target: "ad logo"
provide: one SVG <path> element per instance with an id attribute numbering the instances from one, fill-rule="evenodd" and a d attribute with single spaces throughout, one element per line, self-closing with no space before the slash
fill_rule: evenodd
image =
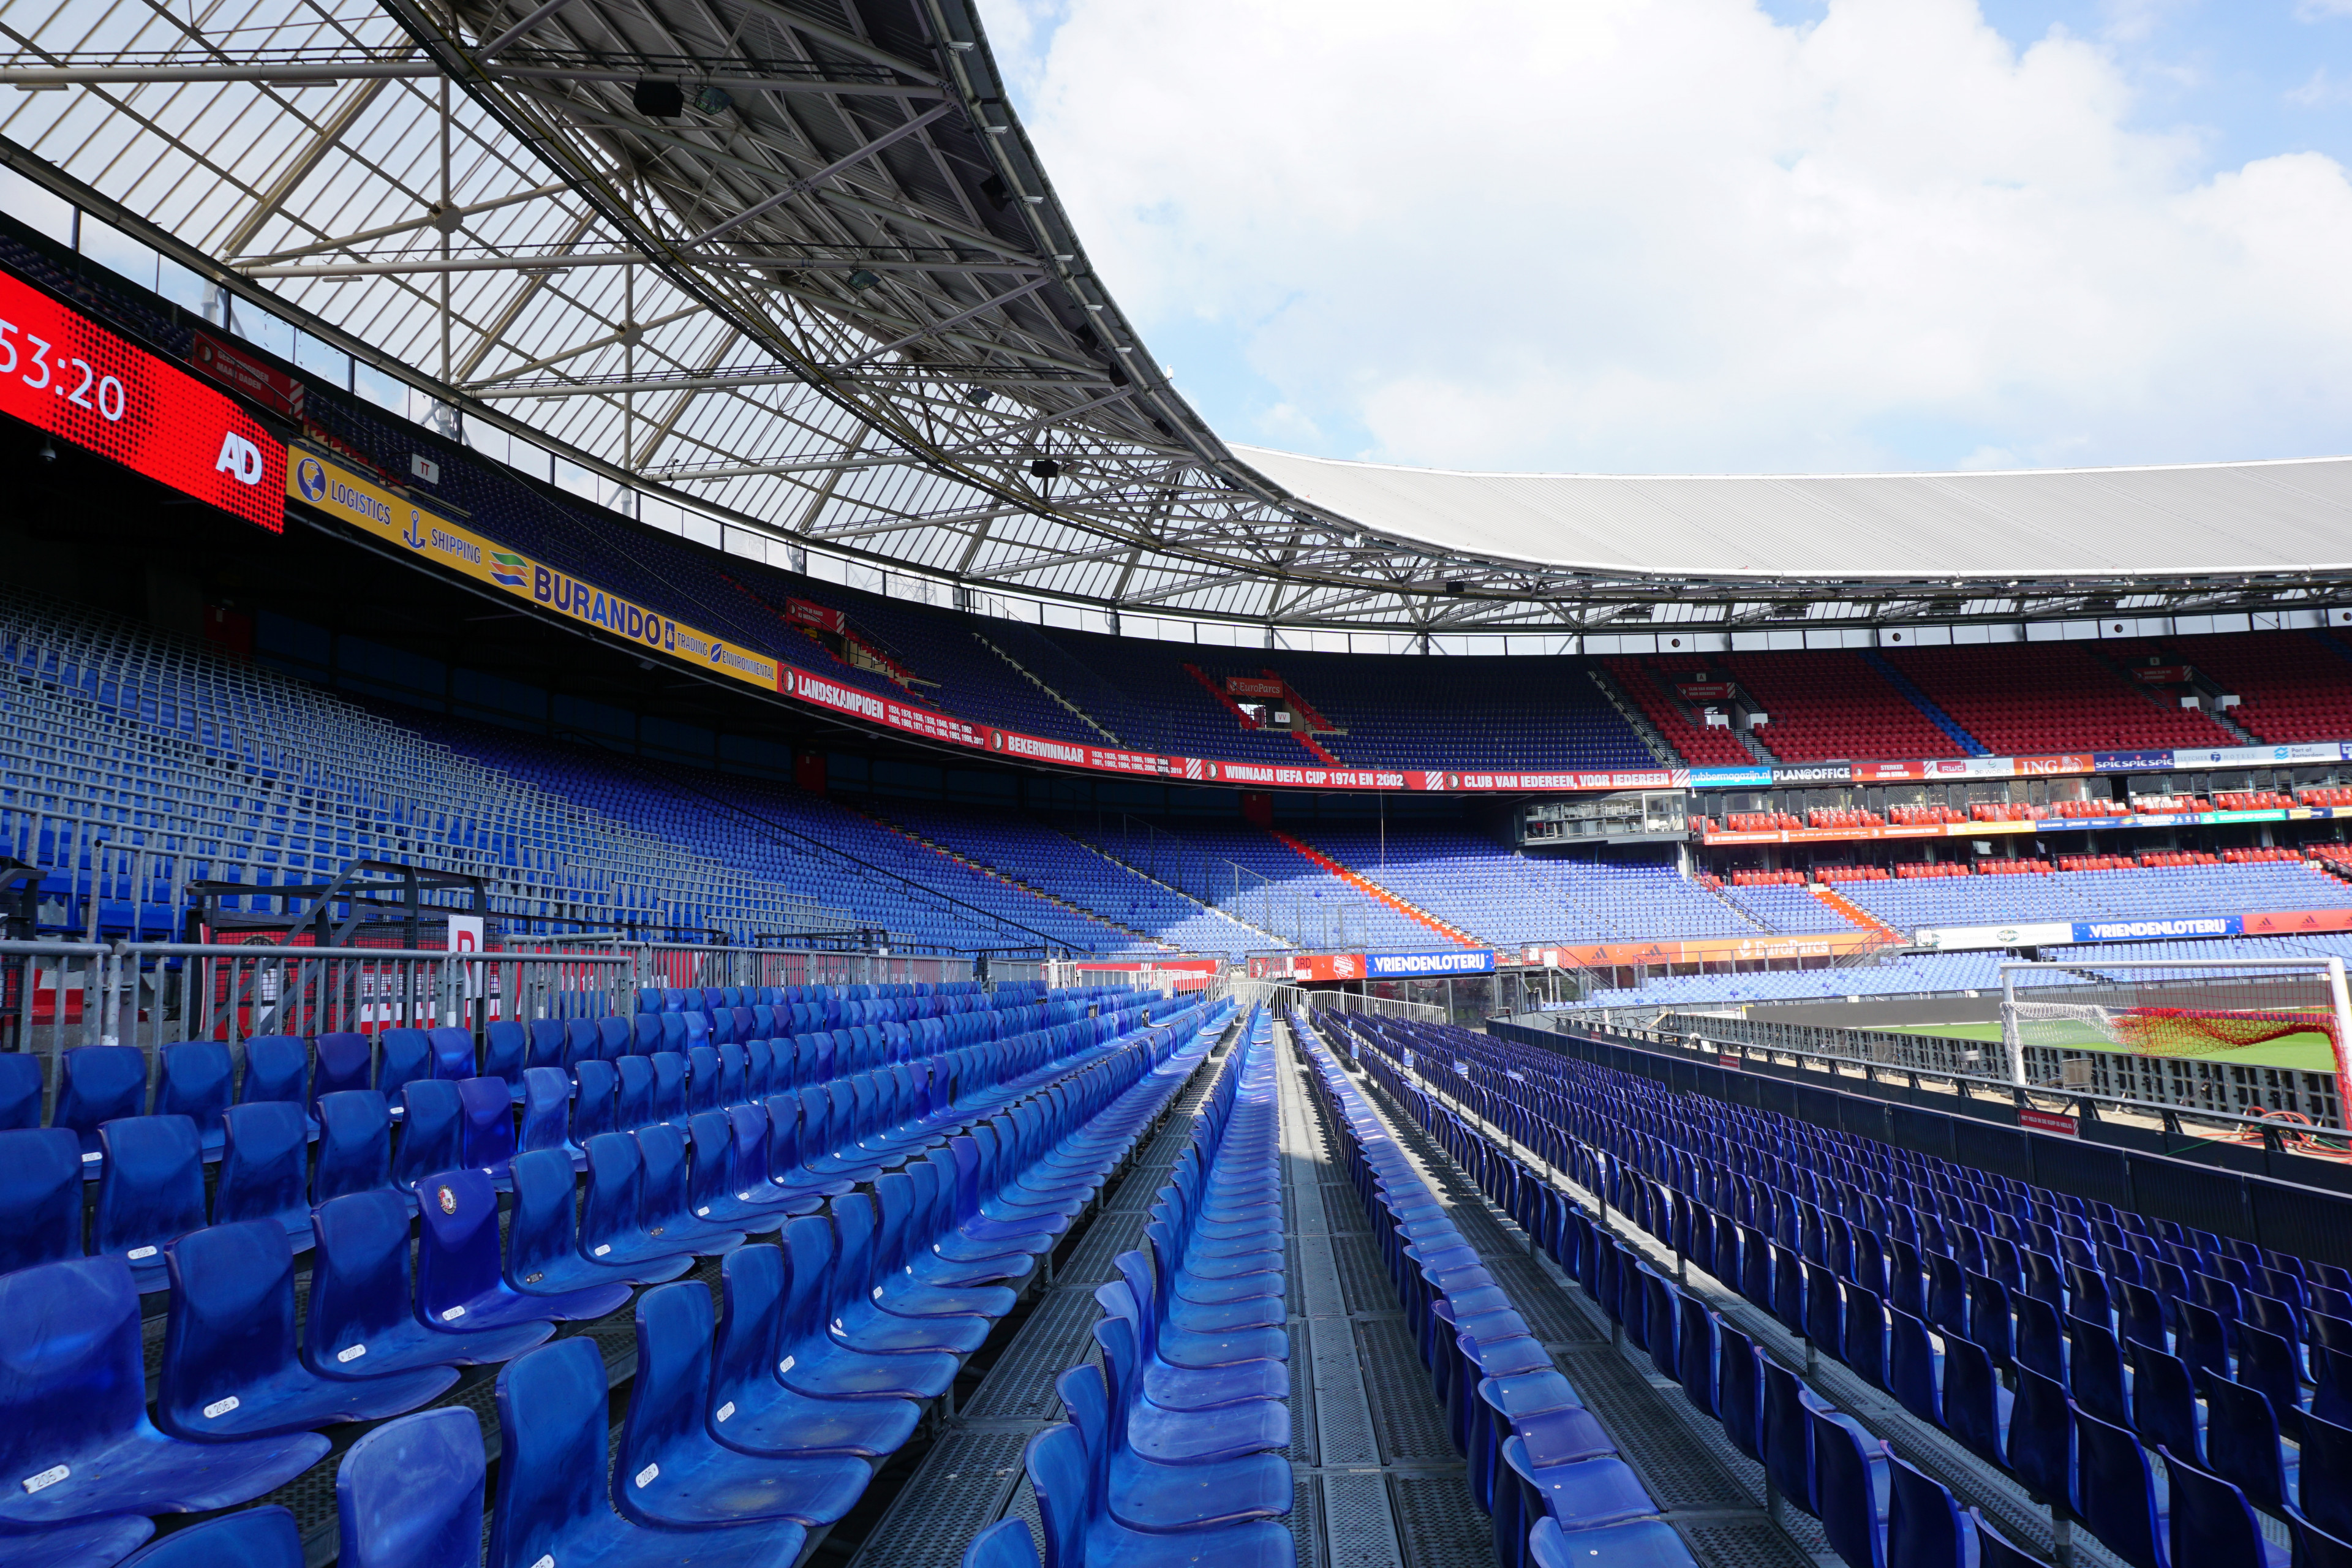
<path id="1" fill-rule="evenodd" d="M 304 457 L 297 468 L 297 487 L 304 500 L 314 504 L 324 504 L 328 494 L 328 479 L 322 466 L 314 458 Z"/>
<path id="2" fill-rule="evenodd" d="M 226 471 L 234 475 L 240 483 L 249 486 L 257 485 L 261 478 L 264 465 L 261 452 L 256 445 L 233 431 L 225 433 L 224 441 L 215 463 L 215 471 Z"/>

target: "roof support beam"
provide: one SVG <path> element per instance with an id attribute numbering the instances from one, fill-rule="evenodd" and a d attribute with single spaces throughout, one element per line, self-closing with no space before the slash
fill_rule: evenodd
<path id="1" fill-rule="evenodd" d="M 950 111 L 956 105 L 952 101 L 941 103 L 896 127 L 737 213 L 719 224 L 682 242 L 685 246 L 697 247 L 714 241 L 749 221 L 807 192 L 823 182 L 903 140 Z"/>

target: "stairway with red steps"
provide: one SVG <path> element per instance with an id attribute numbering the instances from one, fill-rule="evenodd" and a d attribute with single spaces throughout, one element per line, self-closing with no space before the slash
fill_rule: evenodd
<path id="1" fill-rule="evenodd" d="M 1451 942 L 1468 948 L 1485 948 L 1488 945 L 1403 900 L 1380 885 L 1299 839 L 1277 829 L 1267 827 L 1270 836 L 1322 869 Z"/>

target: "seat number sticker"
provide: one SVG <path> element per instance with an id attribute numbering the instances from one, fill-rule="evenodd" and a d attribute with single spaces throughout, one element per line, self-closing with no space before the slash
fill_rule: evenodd
<path id="1" fill-rule="evenodd" d="M 159 1249 L 156 1246 L 147 1245 L 130 1250 L 126 1255 L 127 1259 L 134 1261 L 141 1260 L 156 1256 Z"/>
<path id="2" fill-rule="evenodd" d="M 69 1466 L 63 1464 L 58 1464 L 24 1479 L 21 1484 L 26 1494 L 36 1493 L 66 1479 L 70 1472 Z"/>
<path id="3" fill-rule="evenodd" d="M 731 1401 L 721 1405 L 715 1413 L 715 1419 L 721 1423 L 728 1421 L 736 1411 L 737 1405 Z"/>
<path id="4" fill-rule="evenodd" d="M 203 1406 L 202 1415 L 208 1419 L 215 1419 L 240 1407 L 239 1396 L 231 1395 Z"/>
<path id="5" fill-rule="evenodd" d="M 462 1303 L 445 1310 L 441 1314 L 443 1321 L 453 1321 L 466 1314 L 467 1309 Z"/>
<path id="6" fill-rule="evenodd" d="M 650 1463 L 636 1473 L 633 1479 L 635 1486 L 641 1489 L 646 1486 L 659 1476 L 659 1468 L 657 1463 Z"/>
<path id="7" fill-rule="evenodd" d="M 611 1244 L 600 1244 L 593 1249 L 593 1256 L 600 1258 L 608 1255 L 612 1250 Z"/>
<path id="8" fill-rule="evenodd" d="M 337 1352 L 336 1359 L 339 1363 L 347 1363 L 367 1354 L 367 1347 L 362 1343 L 348 1347 Z"/>

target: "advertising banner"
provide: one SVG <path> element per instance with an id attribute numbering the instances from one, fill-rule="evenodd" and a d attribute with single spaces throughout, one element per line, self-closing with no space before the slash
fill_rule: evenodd
<path id="1" fill-rule="evenodd" d="M 1775 766 L 1770 770 L 1775 785 L 1810 785 L 1851 783 L 1853 770 L 1851 763 L 1839 762 Z"/>
<path id="2" fill-rule="evenodd" d="M 1689 769 L 1675 768 L 1633 772 L 1512 773 L 1407 773 L 1402 775 L 1407 788 L 1469 792 L 1520 793 L 1678 788 L 1688 787 L 1691 775 Z M 1219 767 L 1231 768 L 1238 765 L 1220 763 Z"/>
<path id="3" fill-rule="evenodd" d="M 2324 742 L 2210 749 L 2191 752 L 2180 750 L 2168 753 L 2171 768 L 2190 769 L 2328 763 L 2343 760 L 2347 750 L 2341 742 Z"/>
<path id="4" fill-rule="evenodd" d="M 2069 922 L 2040 922 L 1992 926 L 1916 928 L 1912 935 L 1916 947 L 1945 951 L 1982 950 L 2071 942 L 2075 940 L 2075 927 Z"/>
<path id="5" fill-rule="evenodd" d="M 2095 942 L 2234 936 L 2242 933 L 2242 920 L 2237 915 L 2073 922 L 2074 941 L 2080 942 Z"/>
<path id="6" fill-rule="evenodd" d="M 304 414 L 306 387 L 299 379 L 205 331 L 194 331 L 190 359 L 199 370 L 235 390 L 288 417 L 299 418 Z"/>
<path id="7" fill-rule="evenodd" d="M 1365 978 L 1364 959 L 1361 954 L 1323 954 L 1319 955 L 1288 955 L 1286 973 L 1291 979 L 1303 981 L 1343 981 Z M 1284 973 L 1282 956 L 1269 961 L 1269 973 L 1277 976 Z"/>
<path id="8" fill-rule="evenodd" d="M 2185 683 L 2191 679 L 2191 669 L 2186 665 L 2134 668 L 2131 671 L 2133 679 L 2139 683 L 2169 685 Z"/>
<path id="9" fill-rule="evenodd" d="M 287 449 L 262 424 L 226 394 L 100 327 L 58 300 L 10 275 L 0 273 L 0 413 L 10 415 L 149 478 L 275 532 L 283 531 Z"/>
<path id="10" fill-rule="evenodd" d="M 2299 910 L 2278 911 L 2251 912 L 2241 916 L 2242 933 L 2246 935 L 2294 934 L 2352 931 L 2352 909 L 2335 910 Z"/>
<path id="11" fill-rule="evenodd" d="M 1772 784 L 1772 770 L 1769 766 L 1759 765 L 1752 767 L 1693 767 L 1689 773 L 1689 787 L 1696 789 L 1734 788 L 1748 789 L 1769 788 Z"/>
<path id="12" fill-rule="evenodd" d="M 2093 753 L 2094 770 L 2099 772 L 2168 771 L 2173 766 L 2173 752 L 2169 751 L 2131 751 L 2127 752 L 2100 752 Z"/>
<path id="13" fill-rule="evenodd" d="M 788 620 L 837 633 L 844 633 L 846 629 L 846 618 L 843 612 L 797 597 L 787 597 L 784 615 Z"/>
<path id="14" fill-rule="evenodd" d="M 1457 950 L 1439 952 L 1371 954 L 1367 957 L 1368 975 L 1373 978 L 1431 977 L 1492 973 L 1496 967 L 1496 953 L 1491 951 L 1470 951 Z"/>
<path id="15" fill-rule="evenodd" d="M 282 501 L 296 500 L 356 527 L 363 533 L 462 575 L 590 626 L 637 649 L 703 668 L 766 690 L 776 690 L 780 668 L 770 656 L 748 650 L 530 560 L 444 514 L 444 510 L 391 490 L 361 475 L 326 450 L 297 447 L 283 476 Z"/>
<path id="16" fill-rule="evenodd" d="M 1230 695 L 1268 698 L 1280 698 L 1284 692 L 1284 683 L 1276 679 L 1237 676 L 1228 676 L 1225 681 L 1225 689 Z"/>
<path id="17" fill-rule="evenodd" d="M 1728 700 L 1733 694 L 1733 686 L 1727 682 L 1680 682 L 1675 685 L 1675 690 L 1683 699 L 1696 700 Z"/>
<path id="18" fill-rule="evenodd" d="M 1526 950 L 1535 956 L 1527 960 L 1555 967 L 1603 967 L 1834 956 L 1857 950 L 1880 939 L 1877 932 L 1857 931 L 1806 936 L 1706 939 L 1614 943 L 1545 945 Z"/>

